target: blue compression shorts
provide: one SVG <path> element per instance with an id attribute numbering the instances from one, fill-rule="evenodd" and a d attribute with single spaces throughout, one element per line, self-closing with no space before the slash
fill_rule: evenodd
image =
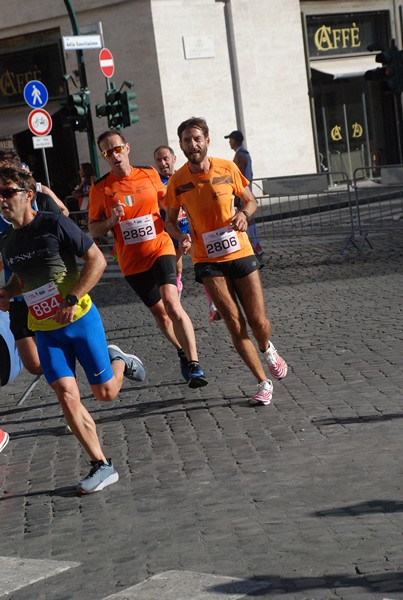
<path id="1" fill-rule="evenodd" d="M 49 384 L 63 377 L 76 377 L 76 359 L 80 363 L 84 370 L 90 385 L 101 384 L 111 379 L 114 374 L 111 366 L 104 329 L 100 315 L 93 303 L 91 309 L 82 317 L 76 321 L 64 327 L 54 330 L 36 332 L 36 341 L 42 369 L 46 379 Z"/>

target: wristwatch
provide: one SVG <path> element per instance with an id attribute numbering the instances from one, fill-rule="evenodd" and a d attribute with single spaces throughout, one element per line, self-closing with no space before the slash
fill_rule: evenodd
<path id="1" fill-rule="evenodd" d="M 66 303 L 70 306 L 74 306 L 77 305 L 79 300 L 78 300 L 77 296 L 76 296 L 72 294 L 67 294 L 65 298 Z"/>
<path id="2" fill-rule="evenodd" d="M 248 223 L 250 219 L 250 213 L 249 215 L 248 211 L 244 210 L 241 211 L 245 216 Z"/>

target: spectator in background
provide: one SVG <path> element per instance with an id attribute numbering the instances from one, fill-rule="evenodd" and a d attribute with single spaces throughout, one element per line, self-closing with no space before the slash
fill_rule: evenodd
<path id="1" fill-rule="evenodd" d="M 249 188 L 252 190 L 251 182 L 253 178 L 252 163 L 251 156 L 247 149 L 243 147 L 244 136 L 240 130 L 235 130 L 223 138 L 229 139 L 229 144 L 231 148 L 235 153 L 233 161 L 237 165 L 241 172 L 249 181 Z M 256 255 L 259 259 L 259 262 L 264 253 L 262 249 L 259 241 L 256 223 L 252 217 L 249 222 L 247 232 Z M 236 207 L 240 210 L 244 207 L 241 199 L 237 197 L 236 200 Z"/>
<path id="2" fill-rule="evenodd" d="M 79 176 L 80 174 L 80 183 L 76 186 L 72 192 L 72 196 L 77 200 L 78 210 L 88 210 L 89 193 L 91 186 L 94 182 L 94 170 L 91 164 L 92 163 L 84 162 L 80 164 Z"/>
<path id="3" fill-rule="evenodd" d="M 67 208 L 63 203 L 50 188 L 36 181 L 36 200 L 40 210 L 49 210 L 52 212 L 57 212 L 56 208 L 49 208 L 47 207 L 55 205 L 58 207 L 58 211 L 68 216 L 69 212 Z M 14 148 L 0 148 L 0 167 L 9 166 L 18 169 L 20 168 L 31 173 L 32 173 L 29 167 L 26 163 L 22 162 L 18 154 Z"/>
<path id="4" fill-rule="evenodd" d="M 66 216 L 69 216 L 69 210 L 60 198 L 47 186 L 39 182 L 36 182 L 36 189 L 37 191 L 36 198 L 39 210 L 49 210 L 52 212 L 57 212 L 52 209 L 48 209 L 44 203 L 45 201 L 49 204 L 49 200 L 44 198 L 41 200 L 42 196 L 46 196 L 51 198 L 58 208 L 60 212 Z M 19 167 L 27 171 L 32 175 L 29 165 L 21 161 Z"/>

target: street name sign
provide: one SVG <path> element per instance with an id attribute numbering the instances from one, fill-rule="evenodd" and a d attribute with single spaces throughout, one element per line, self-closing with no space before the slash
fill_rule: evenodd
<path id="1" fill-rule="evenodd" d="M 33 142 L 33 149 L 51 148 L 53 147 L 53 143 L 52 136 L 50 135 L 46 135 L 44 136 L 35 136 L 32 138 Z"/>
<path id="2" fill-rule="evenodd" d="M 65 51 L 74 50 L 82 50 L 97 49 L 102 48 L 102 41 L 100 35 L 80 35 L 76 36 L 63 36 L 63 46 Z"/>

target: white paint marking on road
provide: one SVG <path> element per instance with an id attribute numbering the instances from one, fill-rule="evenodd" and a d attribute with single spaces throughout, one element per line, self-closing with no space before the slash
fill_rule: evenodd
<path id="1" fill-rule="evenodd" d="M 22 558 L 0 557 L 0 598 L 17 590 L 80 565 L 80 563 L 76 562 L 49 560 L 23 559 Z"/>
<path id="2" fill-rule="evenodd" d="M 270 587 L 270 582 L 240 579 L 210 574 L 185 571 L 169 571 L 154 576 L 124 591 L 109 596 L 103 600 L 156 600 L 156 597 L 160 600 L 238 600 L 245 597 L 248 593 Z"/>

